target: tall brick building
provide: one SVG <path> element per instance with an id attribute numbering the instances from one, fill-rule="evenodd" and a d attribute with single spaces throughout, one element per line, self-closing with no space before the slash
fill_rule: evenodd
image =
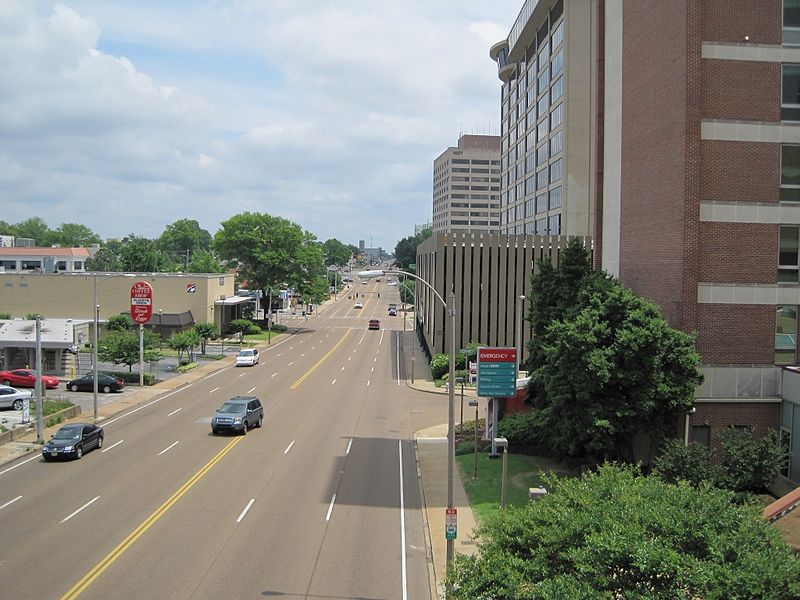
<path id="1" fill-rule="evenodd" d="M 532 202 L 535 223 L 540 195 L 542 218 L 560 215 L 561 232 L 590 233 L 594 239 L 596 264 L 619 278 L 623 284 L 658 303 L 671 325 L 696 334 L 706 380 L 697 392 L 696 412 L 688 417 L 689 438 L 711 444 L 717 431 L 728 426 L 751 426 L 758 435 L 779 426 L 792 454 L 788 477 L 800 483 L 800 404 L 781 395 L 781 373 L 785 365 L 798 365 L 797 335 L 800 300 L 800 2 L 789 0 L 527 0 L 507 39 L 494 45 L 490 52 L 502 83 L 501 230 L 513 234 L 526 224 L 524 206 Z M 552 189 L 552 163 L 561 158 L 557 182 L 564 182 L 555 207 L 544 200 Z M 557 145 L 561 154 L 552 154 L 554 137 L 564 130 Z M 553 112 L 559 111 L 554 130 Z"/>

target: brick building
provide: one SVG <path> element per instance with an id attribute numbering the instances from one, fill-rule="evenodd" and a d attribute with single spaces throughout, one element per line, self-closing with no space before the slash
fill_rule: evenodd
<path id="1" fill-rule="evenodd" d="M 781 373 L 785 365 L 798 365 L 797 334 L 800 299 L 800 5 L 792 0 L 530 0 L 524 3 L 508 37 L 491 48 L 501 82 L 502 152 L 501 196 L 502 232 L 514 233 L 540 218 L 560 225 L 560 233 L 593 235 L 596 265 L 617 276 L 623 284 L 658 303 L 671 325 L 696 334 L 706 380 L 697 392 L 696 412 L 687 417 L 691 439 L 713 445 L 716 431 L 729 426 L 751 426 L 758 435 L 779 426 L 792 454 L 789 479 L 800 483 L 800 401 L 781 398 Z M 554 206 L 549 195 L 560 187 Z"/>

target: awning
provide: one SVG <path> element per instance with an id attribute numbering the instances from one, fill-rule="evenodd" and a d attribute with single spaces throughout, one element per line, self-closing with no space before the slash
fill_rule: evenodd
<path id="1" fill-rule="evenodd" d="M 240 296 L 233 296 L 225 298 L 224 300 L 216 300 L 214 305 L 236 305 L 246 303 L 251 303 L 257 300 L 255 298 Z"/>

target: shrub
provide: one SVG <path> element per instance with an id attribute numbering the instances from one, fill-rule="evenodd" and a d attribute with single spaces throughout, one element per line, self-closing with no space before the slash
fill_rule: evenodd
<path id="1" fill-rule="evenodd" d="M 729 428 L 719 433 L 720 447 L 720 461 L 718 479 L 718 486 L 737 492 L 747 491 L 758 492 L 770 484 L 784 465 L 787 459 L 786 451 L 780 446 L 778 433 L 772 429 L 762 438 L 755 440 L 750 430 Z"/>
<path id="2" fill-rule="evenodd" d="M 508 440 L 509 448 L 513 448 L 514 453 L 529 454 L 537 453 L 540 448 L 540 443 L 535 434 L 536 412 L 529 412 L 527 413 L 517 413 L 508 415 L 499 421 L 498 426 L 498 432 L 500 437 L 504 437 Z"/>
<path id="3" fill-rule="evenodd" d="M 109 372 L 108 374 L 114 377 L 121 379 L 127 383 L 134 383 L 138 384 L 139 380 L 139 372 Z M 150 386 L 156 384 L 156 379 L 154 374 L 148 372 L 144 372 L 143 377 L 145 386 Z"/>
<path id="4" fill-rule="evenodd" d="M 711 462 L 712 453 L 708 448 L 700 444 L 693 443 L 687 446 L 680 439 L 670 439 L 665 442 L 660 453 L 654 460 L 653 474 L 659 477 L 667 483 L 677 483 L 681 481 L 686 481 L 696 487 L 705 481 L 712 481 L 714 477 Z"/>
<path id="5" fill-rule="evenodd" d="M 449 370 L 449 355 L 445 354 L 436 354 L 432 359 L 430 365 L 432 376 L 434 380 L 441 379 Z"/>
<path id="6" fill-rule="evenodd" d="M 271 331 L 273 332 L 277 332 L 279 333 L 287 331 L 288 327 L 287 326 L 283 324 L 273 323 L 270 327 Z"/>
<path id="7" fill-rule="evenodd" d="M 183 364 L 180 366 L 176 367 L 176 371 L 180 373 L 184 373 L 192 369 L 197 367 L 199 365 L 195 362 L 189 362 L 191 363 Z"/>

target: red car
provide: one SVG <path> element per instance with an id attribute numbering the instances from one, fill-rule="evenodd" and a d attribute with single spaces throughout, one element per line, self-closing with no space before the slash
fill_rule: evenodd
<path id="1" fill-rule="evenodd" d="M 371 319 L 370 321 L 369 319 L 368 329 L 373 330 L 379 330 L 380 328 L 380 320 L 376 319 Z"/>
<path id="2" fill-rule="evenodd" d="M 3 385 L 17 387 L 35 387 L 36 379 L 36 371 L 29 369 L 17 369 L 12 371 L 0 371 L 0 381 Z M 45 388 L 50 389 L 56 388 L 59 383 L 59 378 L 52 376 L 42 375 L 42 380 Z"/>

